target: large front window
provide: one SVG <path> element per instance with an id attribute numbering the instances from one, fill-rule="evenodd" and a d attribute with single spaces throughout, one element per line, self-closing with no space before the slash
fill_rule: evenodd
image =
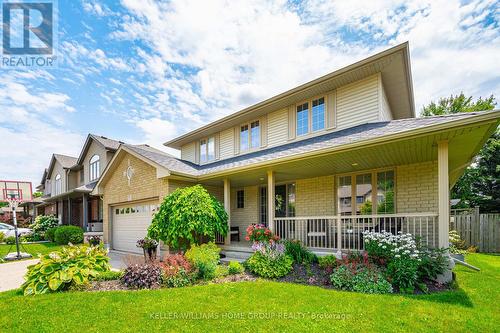
<path id="1" fill-rule="evenodd" d="M 275 217 L 295 217 L 295 186 L 294 182 L 289 184 L 277 185 L 275 187 Z"/>
<path id="2" fill-rule="evenodd" d="M 311 132 L 319 131 L 325 129 L 325 97 L 321 97 L 301 104 L 297 105 L 296 110 L 296 132 L 297 136 L 305 135 Z"/>
<path id="3" fill-rule="evenodd" d="M 57 174 L 55 178 L 55 182 L 54 183 L 55 185 L 54 194 L 57 195 L 62 193 L 62 182 L 60 174 Z"/>
<path id="4" fill-rule="evenodd" d="M 309 124 L 308 118 L 309 116 L 308 103 L 303 103 L 305 104 L 298 105 L 297 108 L 297 124 L 296 131 L 298 136 L 303 135 L 308 133 L 308 122 Z"/>
<path id="5" fill-rule="evenodd" d="M 312 131 L 316 131 L 321 130 L 325 128 L 325 106 L 324 99 L 323 97 L 312 101 Z"/>
<path id="6" fill-rule="evenodd" d="M 90 160 L 90 181 L 92 181 L 97 180 L 100 176 L 100 158 L 98 155 L 94 155 Z"/>
<path id="7" fill-rule="evenodd" d="M 341 215 L 361 215 L 384 214 L 391 214 L 395 212 L 394 205 L 394 191 L 395 187 L 394 174 L 393 170 L 376 172 L 366 172 L 357 174 L 342 176 L 338 177 L 338 184 L 337 191 L 339 211 Z M 374 193 L 374 188 L 377 191 Z"/>
<path id="8" fill-rule="evenodd" d="M 204 163 L 215 160 L 215 140 L 214 136 L 209 138 L 200 140 L 200 160 L 203 164 Z"/>

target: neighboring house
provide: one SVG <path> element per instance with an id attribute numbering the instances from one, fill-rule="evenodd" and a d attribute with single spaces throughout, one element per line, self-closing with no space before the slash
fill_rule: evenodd
<path id="1" fill-rule="evenodd" d="M 90 195 L 100 177 L 102 171 L 107 165 L 122 142 L 95 135 L 89 134 L 78 158 L 57 154 L 53 155 L 48 169 L 44 172 L 41 183 L 36 189 L 43 192 L 43 203 L 37 206 L 38 212 L 47 215 L 52 214 L 57 216 L 61 224 L 81 226 L 86 231 L 102 232 L 103 215 L 102 210 L 102 203 L 99 197 Z"/>
<path id="2" fill-rule="evenodd" d="M 217 242 L 227 249 L 248 249 L 249 245 L 244 239 L 246 227 L 253 223 L 266 224 L 283 239 L 299 239 L 315 251 L 331 251 L 363 248 L 362 232 L 366 230 L 384 230 L 392 232 L 409 232 L 420 237 L 431 246 L 448 247 L 449 190 L 492 132 L 498 127 L 500 111 L 459 114 L 437 117 L 415 118 L 414 102 L 408 44 L 405 43 L 302 85 L 169 141 L 164 145 L 181 150 L 181 158 L 176 158 L 147 146 L 121 145 L 104 172 L 92 194 L 103 196 L 104 241 L 113 249 L 138 253 L 135 242 L 145 235 L 153 214 L 165 196 L 180 187 L 202 184 L 223 203 L 228 213 L 233 237 L 217 237 Z"/>

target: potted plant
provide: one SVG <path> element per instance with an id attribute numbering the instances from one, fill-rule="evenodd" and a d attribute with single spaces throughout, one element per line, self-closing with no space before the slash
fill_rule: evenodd
<path id="1" fill-rule="evenodd" d="M 158 242 L 156 240 L 146 237 L 137 241 L 136 246 L 141 248 L 143 249 L 144 257 L 146 262 L 156 260 L 156 251 L 158 246 Z"/>
<path id="2" fill-rule="evenodd" d="M 94 246 L 98 246 L 100 244 L 101 240 L 100 236 L 94 235 L 92 236 L 90 236 L 87 238 L 89 245 Z"/>

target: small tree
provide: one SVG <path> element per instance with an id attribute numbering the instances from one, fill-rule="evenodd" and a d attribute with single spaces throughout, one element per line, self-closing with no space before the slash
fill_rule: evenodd
<path id="1" fill-rule="evenodd" d="M 171 194 L 166 196 L 158 211 L 155 215 L 151 225 L 148 229 L 148 236 L 154 239 L 161 240 L 174 249 L 187 249 L 192 244 L 200 244 L 207 241 L 214 241 L 216 232 L 226 236 L 228 229 L 227 224 L 228 216 L 223 206 L 216 198 L 212 196 L 200 185 L 196 185 L 191 187 L 177 189 Z"/>

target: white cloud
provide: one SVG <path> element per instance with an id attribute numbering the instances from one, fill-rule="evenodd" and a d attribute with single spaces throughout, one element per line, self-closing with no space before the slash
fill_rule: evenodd
<path id="1" fill-rule="evenodd" d="M 165 147 L 163 144 L 166 140 L 171 139 L 175 137 L 179 134 L 179 127 L 172 123 L 168 121 L 157 118 L 152 118 L 150 119 L 143 119 L 136 122 L 136 125 L 143 131 L 145 138 L 145 142 L 149 143 L 149 145 L 178 157 L 180 157 L 180 152 L 177 150 Z"/>

